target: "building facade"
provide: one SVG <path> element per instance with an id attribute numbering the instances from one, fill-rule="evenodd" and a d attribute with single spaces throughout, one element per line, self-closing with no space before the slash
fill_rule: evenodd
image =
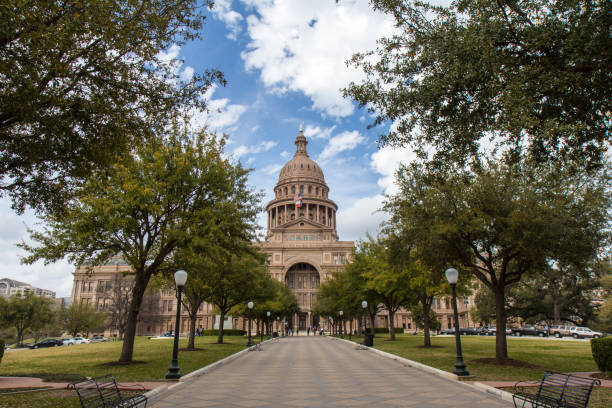
<path id="1" fill-rule="evenodd" d="M 53 291 L 35 287 L 27 283 L 20 282 L 12 279 L 4 278 L 0 280 L 0 295 L 5 297 L 9 297 L 15 295 L 23 295 L 27 293 L 32 293 L 37 296 L 42 296 L 46 297 L 55 298 L 57 293 Z"/>
<path id="2" fill-rule="evenodd" d="M 308 142 L 301 129 L 295 140 L 296 149 L 294 155 L 281 169 L 274 190 L 274 198 L 266 205 L 267 219 L 267 229 L 264 242 L 254 243 L 268 255 L 270 276 L 291 289 L 296 296 L 300 310 L 286 324 L 294 330 L 304 330 L 310 326 L 329 327 L 328 321 L 317 318 L 312 312 L 318 299 L 319 287 L 336 272 L 341 271 L 350 259 L 354 246 L 354 241 L 340 241 L 337 231 L 336 216 L 338 206 L 330 198 L 330 190 L 321 167 L 309 157 L 307 150 Z M 118 256 L 104 265 L 78 268 L 74 273 L 74 284 L 71 298 L 73 302 L 82 302 L 90 304 L 102 311 L 108 311 L 118 297 L 129 292 L 130 278 L 130 267 Z M 137 328 L 137 335 L 157 335 L 174 329 L 176 298 L 173 290 L 149 290 L 144 299 Z M 453 326 L 452 306 L 447 298 L 436 299 L 433 306 L 444 329 Z M 205 329 L 219 328 L 213 305 L 203 304 L 198 315 L 196 326 Z M 408 310 L 400 310 L 395 316 L 394 327 L 412 331 L 417 330 Z M 466 298 L 458 301 L 461 328 L 471 326 L 469 311 L 472 302 Z M 246 324 L 242 319 L 229 316 L 223 327 L 246 329 Z M 376 327 L 387 327 L 389 323 L 387 313 L 383 312 L 376 317 Z M 183 317 L 180 332 L 187 332 L 189 321 Z M 274 322 L 275 330 L 279 329 L 279 322 Z M 114 334 L 112 328 L 107 334 Z"/>
<path id="3" fill-rule="evenodd" d="M 300 310 L 287 324 L 293 329 L 305 330 L 309 326 L 318 326 L 322 324 L 312 312 L 318 298 L 318 291 L 320 284 L 331 277 L 332 273 L 343 269 L 345 263 L 349 260 L 354 247 L 354 241 L 340 241 L 336 230 L 336 214 L 338 207 L 329 197 L 330 189 L 326 183 L 321 167 L 309 157 L 307 150 L 308 142 L 301 129 L 295 140 L 296 150 L 293 158 L 286 163 L 281 170 L 274 191 L 274 198 L 266 205 L 267 219 L 267 233 L 264 242 L 259 244 L 260 248 L 268 254 L 270 274 L 275 279 L 286 284 L 296 296 Z"/>

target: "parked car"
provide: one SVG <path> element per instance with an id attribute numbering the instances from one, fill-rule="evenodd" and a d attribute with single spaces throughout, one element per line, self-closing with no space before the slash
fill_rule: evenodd
<path id="1" fill-rule="evenodd" d="M 62 341 L 64 345 L 73 345 L 77 344 L 75 340 L 72 338 L 61 338 L 60 340 Z"/>
<path id="2" fill-rule="evenodd" d="M 582 327 L 576 326 L 578 327 L 572 327 L 570 331 L 572 336 L 573 337 L 577 339 L 580 338 L 599 338 L 604 336 L 601 332 L 597 332 L 592 330 L 587 327 Z"/>
<path id="3" fill-rule="evenodd" d="M 550 327 L 550 334 L 557 338 L 560 338 L 564 336 L 571 336 L 571 330 L 573 326 L 561 325 L 554 325 Z"/>
<path id="4" fill-rule="evenodd" d="M 85 344 L 90 343 L 90 340 L 86 338 L 82 337 L 74 337 L 73 340 L 75 340 L 75 344 Z"/>
<path id="5" fill-rule="evenodd" d="M 109 341 L 109 339 L 103 336 L 97 335 L 99 336 L 93 336 L 90 340 L 90 342 L 105 342 Z"/>
<path id="6" fill-rule="evenodd" d="M 533 326 L 525 326 L 523 327 L 512 328 L 511 330 L 511 334 L 515 336 L 531 335 L 532 336 L 547 337 L 548 335 L 548 331 L 549 330 L 540 328 Z"/>
<path id="7" fill-rule="evenodd" d="M 42 348 L 49 347 L 53 347 L 62 346 L 63 344 L 64 343 L 60 340 L 54 339 L 45 339 L 37 343 L 35 343 L 29 346 L 32 349 Z"/>
<path id="8" fill-rule="evenodd" d="M 477 329 L 472 327 L 467 327 L 469 328 L 460 328 L 459 333 L 460 331 L 460 335 L 473 335 L 477 334 Z M 455 329 L 453 328 L 449 328 L 451 329 L 445 329 L 440 332 L 441 334 L 445 334 L 454 335 L 455 333 Z"/>

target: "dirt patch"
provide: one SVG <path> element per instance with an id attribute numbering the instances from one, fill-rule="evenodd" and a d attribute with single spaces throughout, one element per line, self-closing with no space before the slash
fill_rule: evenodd
<path id="1" fill-rule="evenodd" d="M 143 364 L 148 364 L 148 362 L 143 361 L 139 361 L 133 360 L 135 361 L 123 362 L 116 361 L 99 364 L 98 366 L 106 367 L 121 366 L 125 366 Z"/>
<path id="2" fill-rule="evenodd" d="M 432 345 L 428 347 L 427 347 L 423 345 L 418 345 L 420 346 L 416 346 L 416 348 L 423 349 L 433 349 L 444 348 L 444 346 L 436 345 Z"/>
<path id="3" fill-rule="evenodd" d="M 479 359 L 471 360 L 470 363 L 478 363 L 494 365 L 501 366 L 505 366 L 523 368 L 527 368 L 540 369 L 543 367 L 520 360 L 508 359 L 484 358 Z"/>
<path id="4" fill-rule="evenodd" d="M 186 352 L 200 351 L 204 351 L 207 349 L 198 348 L 190 349 L 186 348 L 183 348 L 179 349 L 179 351 Z"/>

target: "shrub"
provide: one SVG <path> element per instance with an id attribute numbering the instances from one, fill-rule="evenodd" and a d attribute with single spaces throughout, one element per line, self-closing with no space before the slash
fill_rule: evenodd
<path id="1" fill-rule="evenodd" d="M 224 329 L 224 335 L 243 335 L 247 332 L 245 330 L 231 329 Z M 213 330 L 204 330 L 203 334 L 205 335 L 203 336 L 218 336 L 219 332 L 218 328 Z"/>
<path id="2" fill-rule="evenodd" d="M 606 338 L 595 339 L 591 339 L 591 348 L 593 357 L 598 367 L 601 372 L 612 372 L 612 337 L 604 337 Z"/>

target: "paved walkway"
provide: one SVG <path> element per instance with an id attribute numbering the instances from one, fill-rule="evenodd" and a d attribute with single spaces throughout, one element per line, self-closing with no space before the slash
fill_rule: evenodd
<path id="1" fill-rule="evenodd" d="M 370 407 L 383 408 L 406 407 L 509 407 L 513 405 L 474 389 L 468 385 L 438 377 L 364 350 L 359 350 L 357 346 L 323 337 L 292 337 L 262 345 L 263 351 L 252 351 L 209 373 L 195 379 L 166 394 L 153 404 L 152 408 L 237 407 L 274 407 L 285 408 L 308 407 Z"/>

